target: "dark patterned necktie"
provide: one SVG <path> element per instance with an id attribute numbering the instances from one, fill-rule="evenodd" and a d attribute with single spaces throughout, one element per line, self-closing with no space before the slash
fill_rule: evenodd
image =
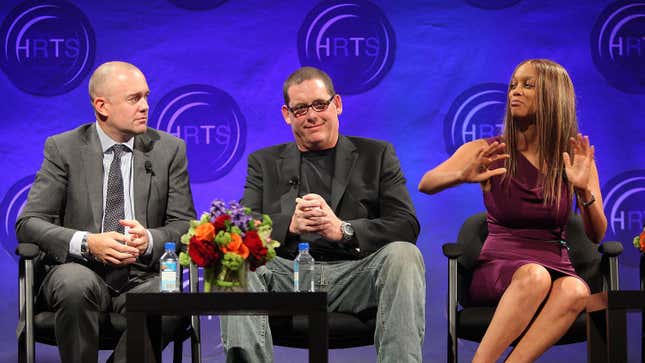
<path id="1" fill-rule="evenodd" d="M 120 144 L 116 144 L 111 147 L 114 156 L 109 169 L 106 198 L 103 232 L 108 232 L 115 231 L 120 233 L 124 233 L 124 228 L 118 221 L 125 218 L 124 209 L 124 188 L 121 170 L 121 156 L 129 149 L 124 145 Z M 120 268 L 114 267 L 108 267 L 105 276 L 106 283 L 118 293 L 128 282 L 129 266 Z"/>

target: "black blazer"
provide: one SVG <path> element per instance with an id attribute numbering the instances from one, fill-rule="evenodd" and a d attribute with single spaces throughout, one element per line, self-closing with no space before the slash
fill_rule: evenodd
<path id="1" fill-rule="evenodd" d="M 391 144 L 378 140 L 340 136 L 336 147 L 334 172 L 331 189 L 331 208 L 339 218 L 352 224 L 361 256 L 368 255 L 388 243 L 394 241 L 408 241 L 415 244 L 420 228 L 413 205 L 406 187 L 406 181 L 401 171 L 399 161 Z M 273 220 L 272 238 L 283 243 L 287 241 L 289 225 L 294 211 L 298 188 L 294 180 L 300 180 L 300 152 L 294 142 L 261 149 L 249 155 L 247 177 L 244 191 L 243 204 L 255 212 L 268 214 Z M 280 246 L 292 251 L 297 248 L 292 243 Z"/>

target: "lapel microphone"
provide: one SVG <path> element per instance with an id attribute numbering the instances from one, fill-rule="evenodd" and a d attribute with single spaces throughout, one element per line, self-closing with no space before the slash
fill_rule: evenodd
<path id="1" fill-rule="evenodd" d="M 147 174 L 150 174 L 154 176 L 154 171 L 153 173 L 152 165 L 151 161 L 147 160 L 146 160 L 144 164 L 145 170 Z"/>
<path id="2" fill-rule="evenodd" d="M 296 176 L 294 176 L 289 179 L 288 184 L 293 187 L 299 185 L 299 178 Z"/>

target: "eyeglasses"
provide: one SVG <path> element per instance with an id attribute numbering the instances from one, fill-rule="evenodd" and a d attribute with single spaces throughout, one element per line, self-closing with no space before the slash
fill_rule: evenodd
<path id="1" fill-rule="evenodd" d="M 336 95 L 332 95 L 327 101 L 317 100 L 314 101 L 310 104 L 301 104 L 296 106 L 292 108 L 287 105 L 288 110 L 293 113 L 295 117 L 301 117 L 307 114 L 310 107 L 317 112 L 322 112 L 326 110 Z"/>

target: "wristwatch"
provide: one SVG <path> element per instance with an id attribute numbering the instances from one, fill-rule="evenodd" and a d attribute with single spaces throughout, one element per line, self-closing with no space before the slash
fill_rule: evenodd
<path id="1" fill-rule="evenodd" d="M 351 224 L 347 222 L 343 221 L 341 221 L 340 228 L 342 235 L 342 239 L 343 241 L 347 241 L 353 238 L 354 236 L 354 230 Z"/>
<path id="2" fill-rule="evenodd" d="M 593 193 L 590 193 L 591 196 L 589 200 L 588 201 L 584 201 L 584 200 L 580 194 L 576 193 L 578 201 L 579 201 L 583 208 L 589 207 L 591 205 L 596 201 L 595 197 Z"/>
<path id="3" fill-rule="evenodd" d="M 85 233 L 82 238 L 80 248 L 81 256 L 87 260 L 91 260 L 92 259 L 92 255 L 90 251 L 89 250 L 87 238 L 88 238 L 88 233 Z"/>

